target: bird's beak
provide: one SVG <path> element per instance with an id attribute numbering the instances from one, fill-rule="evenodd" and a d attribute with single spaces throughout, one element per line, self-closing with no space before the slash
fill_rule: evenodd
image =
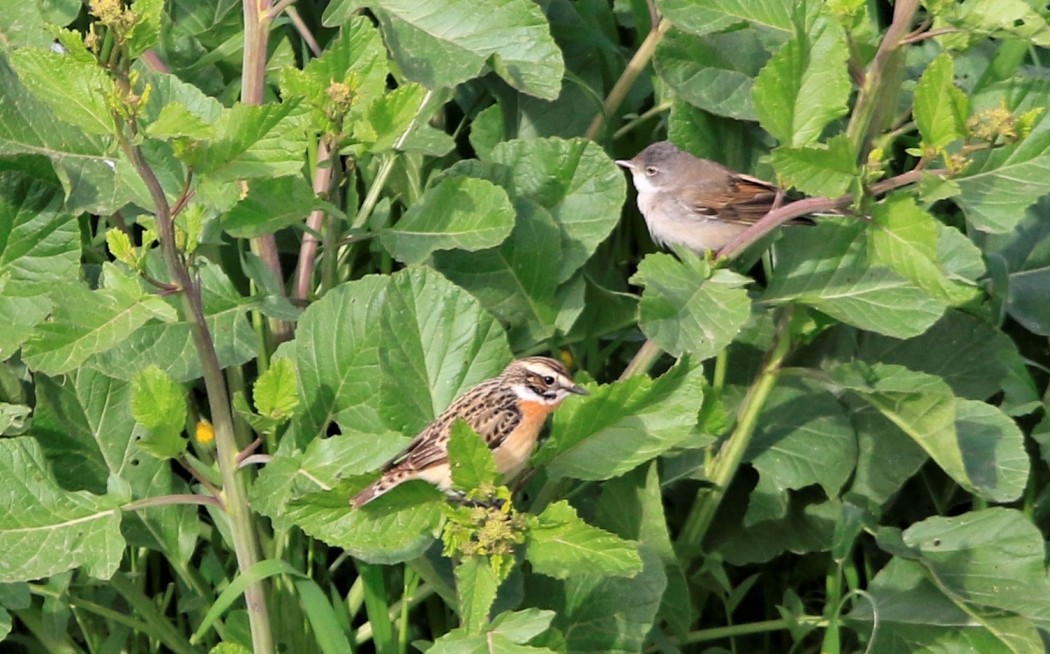
<path id="1" fill-rule="evenodd" d="M 628 169 L 633 170 L 635 166 L 632 160 L 616 160 L 613 162 L 620 166 Z"/>
<path id="2" fill-rule="evenodd" d="M 578 385 L 573 384 L 569 386 L 565 387 L 566 390 L 577 395 L 586 396 L 590 394 L 589 391 Z"/>

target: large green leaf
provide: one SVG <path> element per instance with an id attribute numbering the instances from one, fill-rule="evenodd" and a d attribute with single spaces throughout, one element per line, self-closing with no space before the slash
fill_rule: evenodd
<path id="1" fill-rule="evenodd" d="M 777 51 L 756 78 L 753 89 L 753 98 L 760 125 L 783 144 L 796 147 L 810 144 L 818 139 L 828 124 L 846 113 L 851 86 L 846 64 L 849 55 L 844 32 L 834 19 L 817 19 L 806 33 L 800 30 L 794 38 Z"/>
<path id="2" fill-rule="evenodd" d="M 237 104 L 224 111 L 212 127 L 212 136 L 206 139 L 194 140 L 181 149 L 179 158 L 212 183 L 237 181 L 245 178 L 262 177 L 278 177 L 294 175 L 301 171 L 306 147 L 306 111 L 295 101 L 288 101 L 280 104 L 254 105 Z"/>
<path id="3" fill-rule="evenodd" d="M 668 254 L 658 253 L 649 255 L 639 264 L 637 273 L 629 281 L 645 287 L 639 307 L 639 322 L 643 333 L 662 349 L 674 355 L 689 353 L 702 360 L 713 356 L 730 343 L 750 316 L 751 304 L 744 286 L 750 279 L 725 269 L 713 270 L 710 263 L 689 252 L 680 252 L 680 260 Z"/>
<path id="4" fill-rule="evenodd" d="M 88 133 L 99 135 L 113 135 L 116 129 L 108 104 L 116 93 L 116 88 L 104 69 L 96 63 L 91 55 L 82 46 L 79 51 L 61 53 L 27 48 L 10 52 L 11 62 L 24 86 L 39 100 L 47 105 L 59 119 Z"/>
<path id="5" fill-rule="evenodd" d="M 647 466 L 641 466 L 630 472 L 603 483 L 595 525 L 608 529 L 622 538 L 635 540 L 643 547 L 657 554 L 663 562 L 667 585 L 661 604 L 659 616 L 667 621 L 676 635 L 685 634 L 693 620 L 694 609 L 687 580 L 671 540 L 664 508 L 658 462 L 654 461 Z"/>
<path id="6" fill-rule="evenodd" d="M 995 407 L 981 402 L 956 398 L 947 384 L 936 376 L 912 371 L 900 366 L 884 364 L 867 366 L 859 362 L 842 366 L 832 371 L 833 383 L 851 391 L 878 410 L 921 446 L 953 479 L 969 491 L 995 501 L 1010 501 L 1019 497 L 1027 481 L 1030 463 L 1024 449 L 1023 436 L 1012 420 Z"/>
<path id="7" fill-rule="evenodd" d="M 672 30 L 658 43 L 653 62 L 656 72 L 680 96 L 693 105 L 715 114 L 743 120 L 757 120 L 751 100 L 752 81 L 768 59 L 768 54 L 761 46 L 753 30 L 739 30 L 727 33 L 698 36 L 678 30 Z"/>
<path id="8" fill-rule="evenodd" d="M 335 208 L 320 200 L 315 194 L 309 183 L 300 175 L 255 180 L 248 184 L 247 193 L 222 217 L 221 224 L 223 229 L 236 238 L 253 238 L 274 232 L 282 228 L 301 223 L 312 210 L 323 209 L 330 211 Z"/>
<path id="9" fill-rule="evenodd" d="M 728 28 L 746 22 L 778 36 L 781 41 L 787 40 L 793 34 L 796 3 L 777 1 L 754 2 L 747 0 L 659 0 L 656 4 L 663 16 L 670 20 L 678 27 L 700 34 L 705 34 L 724 31 Z"/>
<path id="10" fill-rule="evenodd" d="M 84 210 L 107 215 L 134 200 L 147 207 L 149 198 L 144 185 L 128 161 L 118 154 L 116 145 L 111 138 L 90 134 L 59 119 L 50 105 L 38 99 L 25 88 L 15 74 L 4 55 L 0 55 L 0 86 L 3 90 L 4 102 L 0 103 L 0 155 L 27 154 L 46 156 L 52 163 L 66 193 L 67 210 L 74 214 Z"/>
<path id="11" fill-rule="evenodd" d="M 636 545 L 582 521 L 566 500 L 547 506 L 538 516 L 531 517 L 525 545 L 525 555 L 536 572 L 561 579 L 577 576 L 599 575 L 632 577 L 641 571 L 642 565 Z"/>
<path id="12" fill-rule="evenodd" d="M 556 258 L 537 252 L 541 259 L 558 262 L 557 281 L 564 282 L 585 262 L 616 225 L 626 196 L 625 180 L 621 170 L 616 166 L 602 148 L 589 139 L 566 139 L 548 138 L 506 141 L 495 146 L 486 160 L 502 166 L 510 174 L 505 187 L 513 198 L 528 199 L 549 210 L 561 233 L 561 256 Z"/>
<path id="13" fill-rule="evenodd" d="M 800 489 L 816 484 L 820 486 L 828 497 L 837 497 L 852 474 L 857 460 L 857 442 L 853 426 L 837 400 L 815 383 L 787 380 L 776 386 L 763 408 L 760 423 L 745 455 L 760 475 L 759 483 L 752 492 L 745 519 L 747 525 L 770 519 L 782 518 L 787 508 L 787 491 Z"/>
<path id="14" fill-rule="evenodd" d="M 0 317 L 7 327 L 0 332 L 0 358 L 6 358 L 29 336 L 31 328 L 43 320 L 49 313 L 52 305 L 46 293 L 48 285 L 76 278 L 79 263 L 80 249 L 77 223 L 73 217 L 61 212 L 62 198 L 59 188 L 15 172 L 2 172 L 0 176 Z"/>
<path id="15" fill-rule="evenodd" d="M 1038 631 L 1046 631 L 1050 617 L 1050 606 L 1042 537 L 1037 528 L 1024 515 L 1011 509 L 993 508 L 952 517 L 933 517 L 915 524 L 899 535 L 886 530 L 880 534 L 880 543 L 887 543 L 897 556 L 873 580 L 869 590 L 877 607 L 880 628 L 874 631 L 876 649 L 888 652 L 910 652 L 919 647 L 936 648 L 970 647 L 977 651 L 1040 652 L 1045 649 Z M 871 603 L 863 602 L 849 614 L 850 621 L 868 629 L 873 617 Z"/>
<path id="16" fill-rule="evenodd" d="M 899 338 L 911 337 L 922 333 L 941 316 L 946 306 L 888 267 L 873 264 L 868 257 L 868 236 L 865 224 L 859 220 L 827 217 L 821 220 L 816 227 L 786 231 L 779 247 L 778 267 L 764 297 L 771 302 L 797 301 L 809 305 L 837 319 L 860 328 Z"/>
<path id="17" fill-rule="evenodd" d="M 829 197 L 835 197 L 845 194 L 855 182 L 858 174 L 856 158 L 856 154 L 848 138 L 844 135 L 837 135 L 824 144 L 795 147 L 780 147 L 773 151 L 772 158 L 778 177 L 785 186 L 789 186 L 809 195 Z"/>
<path id="18" fill-rule="evenodd" d="M 189 492 L 186 483 L 176 476 L 170 464 L 147 455 L 138 445 L 139 429 L 127 408 L 130 404 L 131 383 L 105 376 L 85 366 L 60 382 L 40 375 L 36 377 L 36 405 L 30 434 L 38 440 L 54 471 L 57 483 L 67 490 L 84 490 L 97 494 L 105 493 L 109 483 L 116 478 L 128 484 L 135 499 Z M 170 560 L 187 561 L 194 551 L 200 527 L 196 508 L 188 505 L 170 505 L 149 508 L 125 515 L 121 530 L 130 543 L 162 551 Z"/>
<path id="19" fill-rule="evenodd" d="M 478 76 L 489 66 L 512 87 L 540 98 L 553 99 L 558 95 L 564 70 L 561 54 L 553 40 L 546 20 L 538 5 L 517 0 L 444 0 L 422 4 L 409 0 L 378 0 L 362 3 L 357 0 L 341 0 L 326 8 L 324 19 L 325 25 L 337 25 L 346 21 L 361 4 L 367 4 L 378 16 L 388 42 L 393 43 L 392 54 L 406 77 L 429 88 L 452 87 Z"/>
<path id="20" fill-rule="evenodd" d="M 19 482 L 0 484 L 0 547 L 6 553 L 0 560 L 0 583 L 36 579 L 79 567 L 96 578 L 106 579 L 115 572 L 122 558 L 125 545 L 119 529 L 121 517 L 119 506 L 122 500 L 111 495 L 99 496 L 82 491 L 66 492 L 58 486 L 39 445 L 32 437 L 0 439 L 0 479 Z"/>
<path id="21" fill-rule="evenodd" d="M 300 391 L 304 404 L 298 428 L 306 440 L 325 434 L 330 422 L 336 421 L 344 432 L 377 433 L 385 431 L 375 400 L 380 393 L 381 381 L 379 373 L 379 345 L 383 337 L 381 329 L 377 329 L 390 278 L 371 276 L 333 288 L 304 312 L 298 324 L 294 348 Z"/>
<path id="22" fill-rule="evenodd" d="M 590 652 L 596 653 L 623 654 L 640 651 L 647 635 L 652 628 L 666 584 L 662 563 L 656 555 L 642 547 L 640 551 L 643 570 L 631 578 L 594 574 L 570 577 L 563 582 L 540 575 L 530 576 L 526 581 L 526 598 L 530 605 L 553 610 L 556 615 L 553 626 L 561 630 L 565 640 L 565 651 L 577 653 Z"/>
<path id="23" fill-rule="evenodd" d="M 93 355 L 107 350 L 122 342 L 128 334 L 152 318 L 159 317 L 169 320 L 174 319 L 174 311 L 159 297 L 145 293 L 137 277 L 126 276 L 110 263 L 104 266 L 105 287 L 93 292 L 80 283 L 68 282 L 52 288 L 51 297 L 54 307 L 51 321 L 38 325 L 24 346 L 24 355 L 27 362 L 33 369 L 53 375 L 73 370 Z"/>
<path id="24" fill-rule="evenodd" d="M 379 362 L 382 380 L 378 405 L 386 426 L 406 434 L 415 433 L 436 417 L 466 389 L 498 373 L 512 359 L 502 327 L 475 299 L 430 268 L 409 268 L 391 276 L 380 318 Z"/>
<path id="25" fill-rule="evenodd" d="M 702 447 L 711 441 L 695 430 L 703 395 L 704 382 L 702 371 L 683 362 L 655 380 L 641 375 L 592 389 L 589 397 L 568 400 L 555 414 L 551 437 L 536 454 L 535 460 L 550 476 L 597 480 L 615 477 L 676 447 Z"/>
<path id="26" fill-rule="evenodd" d="M 420 263 L 434 251 L 453 249 L 474 251 L 497 246 L 510 235 L 514 225 L 514 208 L 503 189 L 485 180 L 465 177 L 444 178 L 425 193 L 394 226 L 383 231 L 381 237 L 383 245 L 395 258 L 406 263 Z"/>
<path id="27" fill-rule="evenodd" d="M 462 250 L 437 252 L 434 256 L 435 266 L 451 280 L 474 295 L 488 311 L 501 320 L 524 331 L 530 344 L 550 337 L 554 332 L 558 316 L 557 280 L 543 260 L 549 257 L 557 259 L 561 252 L 558 228 L 547 209 L 520 199 L 515 205 L 517 216 L 516 223 L 510 235 L 497 247 L 476 252 L 467 252 Z"/>
<path id="28" fill-rule="evenodd" d="M 941 227 L 932 215 L 917 206 L 913 198 L 903 194 L 895 194 L 873 208 L 871 216 L 872 228 L 869 237 L 869 254 L 873 264 L 886 266 L 921 288 L 933 298 L 949 305 L 958 305 L 977 296 L 976 284 L 965 284 L 950 278 L 940 260 L 939 240 Z"/>

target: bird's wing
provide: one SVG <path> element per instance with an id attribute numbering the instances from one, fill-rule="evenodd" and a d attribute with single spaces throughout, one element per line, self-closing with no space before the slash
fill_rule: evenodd
<path id="1" fill-rule="evenodd" d="M 412 440 L 403 452 L 386 466 L 386 470 L 420 470 L 447 462 L 448 458 L 447 449 L 452 425 L 458 417 L 464 419 L 471 428 L 483 438 L 490 449 L 496 448 L 522 420 L 522 414 L 512 396 L 487 402 L 479 402 L 474 399 L 456 402 Z"/>
<path id="2" fill-rule="evenodd" d="M 755 178 L 731 174 L 725 184 L 720 185 L 716 188 L 700 186 L 689 188 L 679 196 L 690 212 L 700 217 L 709 218 L 717 217 L 721 220 L 732 223 L 753 224 L 770 210 L 776 197 L 777 189 L 771 185 Z"/>

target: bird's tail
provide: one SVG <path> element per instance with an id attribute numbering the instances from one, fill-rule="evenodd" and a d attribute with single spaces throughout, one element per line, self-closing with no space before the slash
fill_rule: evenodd
<path id="1" fill-rule="evenodd" d="M 382 478 L 367 487 L 355 495 L 350 502 L 352 508 L 357 509 L 387 492 L 391 488 L 382 483 Z"/>

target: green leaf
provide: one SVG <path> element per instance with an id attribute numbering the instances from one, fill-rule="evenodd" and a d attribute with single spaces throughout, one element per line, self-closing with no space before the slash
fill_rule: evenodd
<path id="1" fill-rule="evenodd" d="M 11 63 L 25 87 L 38 99 L 49 107 L 59 119 L 90 134 L 101 135 L 113 135 L 116 129 L 108 104 L 116 94 L 114 86 L 104 69 L 93 61 L 86 51 L 61 54 L 39 49 L 25 48 L 8 53 Z"/>
<path id="2" fill-rule="evenodd" d="M 969 32 L 994 38 L 1012 38 L 1043 47 L 1050 46 L 1050 28 L 1045 17 L 1032 5 L 1022 0 L 972 0 L 956 6 L 949 5 L 938 16 L 952 25 L 956 25 Z"/>
<path id="3" fill-rule="evenodd" d="M 263 469 L 249 491 L 249 499 L 254 508 L 271 519 L 276 527 L 286 529 L 292 524 L 287 514 L 288 504 L 310 494 L 331 489 L 345 479 L 370 473 L 397 455 L 410 440 L 393 432 L 347 434 L 326 438 L 318 438 L 311 441 L 304 451 L 284 452 L 277 454 Z M 350 494 L 343 495 L 344 504 L 348 502 Z"/>
<path id="4" fill-rule="evenodd" d="M 465 177 L 450 177 L 441 180 L 414 203 L 394 226 L 383 231 L 381 237 L 383 246 L 397 259 L 409 264 L 423 262 L 433 251 L 454 249 L 474 251 L 497 246 L 509 236 L 514 226 L 514 208 L 503 189 L 485 180 Z"/>
<path id="5" fill-rule="evenodd" d="M 24 355 L 27 363 L 34 369 L 47 374 L 56 375 L 75 369 L 94 354 L 108 350 L 118 344 L 132 331 L 154 317 L 173 319 L 175 314 L 164 301 L 157 297 L 144 293 L 137 278 L 125 276 L 111 264 L 104 264 L 105 287 L 93 292 L 80 283 L 65 283 L 57 286 L 50 292 L 54 307 L 51 321 L 38 325 L 24 347 Z"/>
<path id="6" fill-rule="evenodd" d="M 398 43 L 392 54 L 406 77 L 429 88 L 452 87 L 480 75 L 487 65 L 516 90 L 541 98 L 554 99 L 559 94 L 564 69 L 561 54 L 551 37 L 546 19 L 538 6 L 509 0 L 442 0 L 424 7 L 410 0 L 376 0 L 367 4 L 379 18 L 388 42 Z M 324 25 L 335 26 L 347 20 L 360 3 L 346 0 L 329 5 L 324 14 Z"/>
<path id="7" fill-rule="evenodd" d="M 391 150 L 395 143 L 413 123 L 417 116 L 426 108 L 427 90 L 419 84 L 407 83 L 379 97 L 369 107 L 366 115 L 367 121 L 355 126 L 355 136 L 370 144 L 369 151 L 375 153 Z M 364 127 L 368 132 L 368 138 L 364 138 L 360 131 Z"/>
<path id="8" fill-rule="evenodd" d="M 1029 472 L 1029 461 L 1024 449 L 1022 434 L 1012 420 L 993 406 L 975 401 L 956 398 L 943 380 L 931 375 L 915 372 L 897 365 L 877 364 L 869 367 L 858 362 L 839 367 L 832 372 L 834 382 L 851 391 L 878 410 L 918 444 L 958 483 L 971 492 L 998 502 L 1014 501 L 1023 491 Z"/>
<path id="9" fill-rule="evenodd" d="M 778 267 L 764 297 L 769 302 L 797 301 L 810 306 L 848 324 L 864 329 L 899 338 L 913 337 L 922 333 L 943 314 L 946 306 L 891 269 L 875 264 L 868 259 L 868 238 L 865 225 L 856 219 L 824 217 L 815 227 L 786 231 L 779 244 Z"/>
<path id="10" fill-rule="evenodd" d="M 690 252 L 679 252 L 681 260 L 663 252 L 649 255 L 639 264 L 637 273 L 630 279 L 631 283 L 645 287 L 639 306 L 639 322 L 643 333 L 662 349 L 676 356 L 686 353 L 705 359 L 715 355 L 730 343 L 750 316 L 751 304 L 744 287 L 751 279 L 724 269 L 712 271 L 710 263 Z"/>
<path id="11" fill-rule="evenodd" d="M 79 269 L 80 245 L 76 221 L 61 211 L 62 198 L 58 188 L 17 172 L 0 172 L 0 320 L 6 327 L 0 331 L 0 359 L 6 359 L 30 336 L 32 328 L 44 320 L 51 311 L 52 304 L 46 293 L 52 284 L 75 278 Z"/>
<path id="12" fill-rule="evenodd" d="M 434 487 L 424 482 L 407 482 L 360 509 L 351 509 L 348 498 L 364 487 L 360 484 L 340 484 L 333 492 L 327 491 L 304 494 L 301 498 L 290 500 L 284 517 L 312 537 L 344 550 L 353 557 L 375 564 L 394 564 L 421 556 L 434 541 L 441 519 L 439 504 L 445 500 L 444 495 Z"/>
<path id="13" fill-rule="evenodd" d="M 453 251 L 440 251 L 434 254 L 434 265 L 453 282 L 471 293 L 496 317 L 524 332 L 523 340 L 531 344 L 550 337 L 554 332 L 558 314 L 557 279 L 543 262 L 549 258 L 557 259 L 561 253 L 558 228 L 550 214 L 544 208 L 520 199 L 515 204 L 517 220 L 510 234 L 498 247 L 477 252 Z"/>
<path id="14" fill-rule="evenodd" d="M 680 96 L 693 105 L 715 114 L 741 120 L 757 120 L 751 100 L 752 81 L 769 58 L 753 30 L 739 30 L 727 33 L 698 36 L 672 28 L 657 45 L 653 63 L 656 73 Z"/>
<path id="15" fill-rule="evenodd" d="M 797 147 L 807 145 L 818 139 L 828 124 L 846 113 L 851 86 L 847 69 L 848 51 L 844 34 L 838 23 L 829 19 L 817 19 L 807 32 L 799 31 L 790 41 L 777 51 L 756 78 L 753 88 L 753 99 L 760 124 L 782 144 Z"/>
<path id="16" fill-rule="evenodd" d="M 701 369 L 682 362 L 655 380 L 640 375 L 591 389 L 591 396 L 569 400 L 555 413 L 551 437 L 534 457 L 552 478 L 568 477 L 592 480 L 608 479 L 619 475 L 676 447 L 702 447 L 711 441 L 696 431 L 696 423 L 703 396 L 704 381 Z"/>
<path id="17" fill-rule="evenodd" d="M 380 395 L 379 345 L 384 336 L 378 328 L 390 278 L 378 276 L 369 277 L 336 286 L 304 311 L 298 323 L 294 349 L 300 394 L 306 403 L 297 427 L 306 441 L 326 434 L 329 423 L 335 421 L 344 433 L 350 432 L 379 433 L 386 430 L 374 399 Z"/>
<path id="18" fill-rule="evenodd" d="M 388 69 L 386 51 L 378 31 L 367 18 L 360 16 L 348 17 L 339 37 L 328 45 L 322 55 L 311 60 L 301 71 L 293 67 L 283 68 L 280 74 L 281 97 L 299 97 L 311 109 L 312 121 L 317 129 L 327 131 L 333 127 L 332 122 L 342 120 L 347 127 L 363 123 L 367 129 L 367 122 L 364 117 L 368 108 L 385 94 Z M 329 93 L 330 87 L 337 83 L 346 85 L 352 94 L 352 101 L 348 112 L 337 112 Z"/>
<path id="19" fill-rule="evenodd" d="M 815 484 L 820 486 L 828 497 L 838 497 L 852 474 L 857 460 L 857 442 L 854 428 L 838 400 L 814 383 L 795 380 L 785 380 L 777 384 L 763 408 L 761 421 L 745 455 L 759 473 L 760 478 L 749 502 L 744 524 L 750 526 L 761 521 L 782 518 L 787 508 L 787 490 L 799 490 Z M 778 498 L 771 503 L 759 501 L 764 497 Z"/>
<path id="20" fill-rule="evenodd" d="M 299 404 L 297 377 L 294 365 L 291 360 L 284 358 L 277 358 L 271 362 L 270 366 L 256 381 L 253 387 L 253 397 L 256 408 L 261 415 L 276 419 L 286 418 L 294 413 Z"/>
<path id="21" fill-rule="evenodd" d="M 469 635 L 481 634 L 488 622 L 488 614 L 495 600 L 499 584 L 499 580 L 487 557 L 479 556 L 468 556 L 455 567 L 457 593 L 459 597 L 459 613 L 462 630 Z"/>
<path id="22" fill-rule="evenodd" d="M 318 198 L 308 182 L 300 175 L 252 181 L 248 186 L 248 192 L 222 217 L 221 224 L 224 231 L 237 238 L 253 238 L 274 232 L 285 227 L 302 223 L 313 209 L 325 209 L 339 215 L 339 210 Z"/>
<path id="23" fill-rule="evenodd" d="M 491 451 L 488 446 L 466 421 L 461 418 L 452 423 L 448 450 L 453 486 L 456 490 L 465 491 L 476 489 L 485 484 L 499 485 L 503 481 L 496 469 Z"/>
<path id="24" fill-rule="evenodd" d="M 975 297 L 980 292 L 975 285 L 966 285 L 948 278 L 939 261 L 939 244 L 940 230 L 933 216 L 919 207 L 910 195 L 894 194 L 885 201 L 874 206 L 871 213 L 872 227 L 869 237 L 870 259 L 874 264 L 885 265 L 913 283 L 937 300 L 949 305 L 959 305 Z"/>
<path id="25" fill-rule="evenodd" d="M 795 188 L 808 195 L 828 197 L 836 197 L 847 193 L 856 180 L 858 173 L 855 153 L 847 136 L 841 134 L 828 140 L 826 144 L 793 148 L 789 147 L 779 147 L 772 152 L 772 160 L 779 179 L 788 186 Z"/>
<path id="26" fill-rule="evenodd" d="M 1024 216 L 1025 210 L 1048 192 L 1047 181 L 1050 177 L 1050 115 L 1044 110 L 1029 136 L 1019 143 L 976 153 L 972 156 L 973 162 L 956 181 L 961 191 L 958 201 L 970 222 L 981 231 L 1001 233 L 1013 230 Z M 1050 102 L 1050 81 L 1011 80 L 985 90 L 972 98 L 973 113 L 1003 106 L 1017 114 L 1035 108 L 1045 108 Z"/>
<path id="27" fill-rule="evenodd" d="M 908 548 L 907 559 L 898 554 L 873 580 L 869 589 L 878 608 L 879 626 L 873 646 L 881 652 L 917 651 L 904 647 L 928 646 L 938 648 L 978 647 L 973 651 L 1041 652 L 1044 648 L 1039 632 L 1046 630 L 1048 622 L 1048 586 L 1043 557 L 1043 540 L 1037 527 L 1018 511 L 1005 508 L 992 508 L 952 517 L 932 517 L 912 525 L 903 532 L 902 545 Z M 871 629 L 872 603 L 859 603 L 847 618 L 862 630 Z"/>
<path id="28" fill-rule="evenodd" d="M 548 608 L 555 612 L 554 627 L 561 631 L 565 638 L 565 652 L 641 652 L 647 635 L 651 631 L 666 583 L 660 560 L 651 552 L 643 548 L 640 552 L 644 568 L 631 578 L 598 573 L 571 577 L 563 582 L 538 575 L 528 581 L 526 602 L 538 608 Z"/>
<path id="29" fill-rule="evenodd" d="M 563 500 L 550 505 L 538 516 L 530 516 L 524 555 L 536 572 L 559 579 L 565 579 L 576 576 L 597 575 L 632 577 L 642 570 L 643 565 L 636 545 L 605 531 L 589 525 L 580 519 L 568 502 Z"/>
<path id="30" fill-rule="evenodd" d="M 433 654 L 488 654 L 495 652 L 510 654 L 553 654 L 554 650 L 543 647 L 528 646 L 524 644 L 547 630 L 555 613 L 531 608 L 512 613 L 508 612 L 502 613 L 484 627 L 483 633 L 472 634 L 464 627 L 454 629 L 437 639 L 427 651 Z"/>
<path id="31" fill-rule="evenodd" d="M 380 319 L 379 361 L 382 380 L 378 404 L 373 396 L 367 398 L 370 404 L 378 406 L 387 427 L 405 434 L 416 433 L 448 407 L 463 391 L 498 373 L 511 358 L 502 327 L 475 299 L 430 268 L 408 268 L 391 277 Z"/>
<path id="32" fill-rule="evenodd" d="M 63 122 L 48 103 L 38 99 L 27 90 L 11 69 L 5 56 L 0 58 L 0 88 L 4 88 L 4 102 L 0 103 L 0 155 L 29 154 L 36 156 L 43 155 L 51 162 L 66 194 L 66 210 L 75 215 L 84 211 L 108 215 L 134 200 L 148 207 L 148 194 L 142 181 L 128 162 L 116 152 L 112 139 L 89 133 L 80 127 Z"/>
<path id="33" fill-rule="evenodd" d="M 685 634 L 693 620 L 694 608 L 689 586 L 671 540 L 664 508 L 658 462 L 654 461 L 647 466 L 640 466 L 634 470 L 604 483 L 598 505 L 597 526 L 609 529 L 623 538 L 637 540 L 641 546 L 657 554 L 663 563 L 667 586 L 661 602 L 659 617 L 668 621 L 675 635 Z"/>
<path id="34" fill-rule="evenodd" d="M 964 93 L 955 86 L 953 61 L 949 53 L 943 53 L 929 64 L 916 85 L 913 101 L 913 114 L 925 147 L 938 150 L 965 136 L 965 122 L 969 112 L 969 102 Z"/>
<path id="35" fill-rule="evenodd" d="M 181 435 L 187 419 L 185 391 L 157 366 L 151 366 L 138 372 L 132 380 L 131 412 L 136 421 L 149 430 L 149 436 L 140 440 L 140 446 L 155 457 L 163 459 L 179 456 L 186 449 L 187 441 Z"/>
<path id="36" fill-rule="evenodd" d="M 512 198 L 528 199 L 549 210 L 561 234 L 561 254 L 559 258 L 542 251 L 534 253 L 543 260 L 560 262 L 557 274 L 558 283 L 567 281 L 586 261 L 617 224 L 626 195 L 624 175 L 600 146 L 588 139 L 569 139 L 546 138 L 506 141 L 497 145 L 486 160 L 501 165 L 509 176 L 503 184 Z"/>
<path id="37" fill-rule="evenodd" d="M 130 333 L 125 334 L 119 344 L 105 352 L 94 356 L 89 363 L 111 377 L 128 380 L 139 370 L 150 365 L 157 365 L 175 380 L 183 383 L 202 376 L 200 360 L 193 341 L 191 321 L 184 317 L 180 320 L 152 321 Z M 257 339 L 245 315 L 252 306 L 252 302 L 241 296 L 220 266 L 203 257 L 198 258 L 195 269 L 200 281 L 206 322 L 215 346 L 221 368 L 243 364 L 254 357 Z M 166 278 L 166 270 L 158 251 L 154 251 L 148 262 L 147 270 L 156 278 Z M 173 316 L 182 306 L 181 297 L 165 297 L 166 309 Z"/>
<path id="38" fill-rule="evenodd" d="M 115 572 L 122 558 L 125 543 L 120 533 L 120 499 L 109 495 L 99 496 L 82 491 L 66 492 L 59 488 L 37 441 L 27 437 L 0 439 L 0 478 L 19 482 L 0 485 L 0 547 L 6 554 L 0 561 L 0 582 L 11 582 L 37 579 L 80 567 L 96 579 L 107 579 Z"/>
<path id="39" fill-rule="evenodd" d="M 699 34 L 722 32 L 737 24 L 747 22 L 775 34 L 781 42 L 790 38 L 794 31 L 794 8 L 798 5 L 782 2 L 752 2 L 739 0 L 732 2 L 721 0 L 659 0 L 656 4 L 661 14 L 677 27 Z"/>
<path id="40" fill-rule="evenodd" d="M 215 124 L 213 138 L 189 142 L 179 153 L 179 158 L 197 173 L 208 177 L 212 183 L 233 182 L 248 178 L 261 177 L 272 178 L 296 175 L 301 172 L 306 144 L 306 113 L 295 100 L 278 104 L 254 105 L 237 104 L 223 112 Z"/>

